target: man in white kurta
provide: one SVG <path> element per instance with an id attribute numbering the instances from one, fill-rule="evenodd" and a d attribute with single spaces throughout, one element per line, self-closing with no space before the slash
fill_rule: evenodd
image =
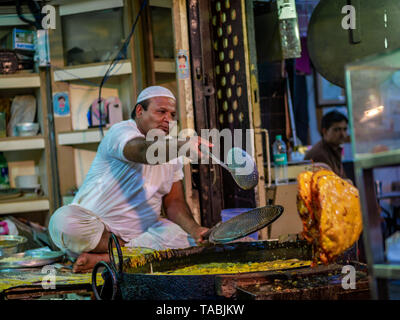
<path id="1" fill-rule="evenodd" d="M 78 257 L 73 271 L 82 272 L 92 268 L 94 263 L 100 260 L 107 260 L 107 243 L 110 233 L 114 233 L 122 245 L 133 247 L 144 247 L 156 249 L 181 248 L 193 246 L 202 241 L 202 235 L 208 229 L 199 226 L 194 220 L 183 196 L 181 181 L 183 177 L 183 169 L 182 158 L 174 158 L 165 163 L 153 165 L 147 164 L 144 155 L 149 144 L 145 140 L 147 132 L 152 129 L 162 129 L 167 135 L 169 128 L 169 123 L 175 117 L 176 107 L 175 98 L 167 88 L 154 86 L 143 90 L 139 96 L 131 119 L 113 125 L 100 143 L 96 156 L 84 181 L 71 205 L 61 207 L 52 215 L 49 225 L 49 231 L 55 245 L 73 257 Z M 160 217 L 163 202 L 168 219 Z"/>

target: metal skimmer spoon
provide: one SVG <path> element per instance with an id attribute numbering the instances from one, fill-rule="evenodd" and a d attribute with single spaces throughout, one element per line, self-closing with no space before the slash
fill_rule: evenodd
<path id="1" fill-rule="evenodd" d="M 233 178 L 239 187 L 245 190 L 248 190 L 253 188 L 258 184 L 259 176 L 257 168 L 255 163 L 252 157 L 246 152 L 240 148 L 236 147 L 229 150 L 227 155 L 228 163 L 227 165 L 219 159 L 209 151 L 209 150 L 202 146 L 201 151 L 205 153 L 218 164 L 230 172 Z"/>

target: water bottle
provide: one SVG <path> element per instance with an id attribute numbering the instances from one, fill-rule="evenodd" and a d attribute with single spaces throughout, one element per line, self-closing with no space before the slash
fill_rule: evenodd
<path id="1" fill-rule="evenodd" d="M 289 183 L 288 182 L 288 178 L 287 159 L 286 144 L 282 141 L 282 137 L 281 135 L 277 135 L 272 147 L 273 151 L 274 170 L 275 174 L 275 183 L 276 185 Z"/>

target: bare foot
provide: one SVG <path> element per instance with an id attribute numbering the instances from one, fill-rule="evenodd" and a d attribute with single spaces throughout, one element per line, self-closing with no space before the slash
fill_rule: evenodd
<path id="1" fill-rule="evenodd" d="M 109 255 L 108 253 L 82 253 L 77 259 L 74 265 L 73 266 L 73 272 L 76 273 L 84 273 L 91 272 L 96 264 L 101 261 L 110 262 Z"/>

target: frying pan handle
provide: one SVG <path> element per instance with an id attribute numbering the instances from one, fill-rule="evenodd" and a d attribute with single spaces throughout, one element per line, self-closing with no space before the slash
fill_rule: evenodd
<path id="1" fill-rule="evenodd" d="M 212 231 L 212 228 L 210 229 L 205 233 L 201 236 L 206 240 L 208 239 Z"/>
<path id="2" fill-rule="evenodd" d="M 112 293 L 111 300 L 115 300 L 118 290 L 118 283 L 115 268 L 111 265 L 106 262 L 102 261 L 99 261 L 95 266 L 92 272 L 92 289 L 96 300 L 103 300 L 101 296 L 102 293 L 105 285 L 105 282 L 103 285 L 99 295 L 97 288 L 97 273 L 99 268 L 104 266 L 111 276 L 112 288 Z"/>
<path id="3" fill-rule="evenodd" d="M 211 234 L 222 222 L 218 222 L 214 227 L 210 228 L 207 232 L 202 235 L 203 239 L 206 240 L 210 241 L 209 238 Z"/>
<path id="4" fill-rule="evenodd" d="M 123 258 L 123 257 L 120 245 L 118 240 L 114 233 L 111 233 L 109 240 L 108 245 L 109 254 L 110 262 L 114 268 L 120 274 L 122 274 Z M 117 268 L 114 257 L 113 248 L 113 243 L 115 243 L 115 246 L 117 250 L 118 258 L 118 268 Z"/>

